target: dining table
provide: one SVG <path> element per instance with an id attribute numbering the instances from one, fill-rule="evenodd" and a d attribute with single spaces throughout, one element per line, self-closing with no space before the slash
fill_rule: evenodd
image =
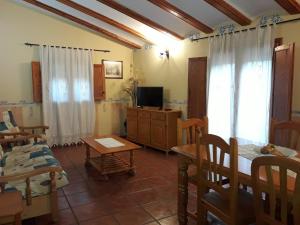
<path id="1" fill-rule="evenodd" d="M 178 154 L 178 216 L 178 220 L 180 225 L 186 225 L 188 222 L 188 213 L 187 209 L 188 201 L 188 172 L 189 166 L 193 164 L 196 165 L 196 144 L 187 144 L 185 145 L 176 146 L 170 149 Z M 251 174 L 251 166 L 253 159 L 242 154 L 238 155 L 238 182 L 249 187 L 252 187 Z M 295 184 L 295 178 L 292 176 L 288 176 L 287 183 L 287 190 L 293 192 Z M 279 186 L 279 172 L 273 171 L 274 180 L 274 184 Z M 266 180 L 266 175 L 265 171 L 262 167 L 260 170 L 260 179 Z M 229 156 L 225 156 L 224 163 L 224 167 L 229 167 Z M 293 157 L 295 160 L 300 161 L 300 153 L 296 151 L 296 153 Z M 241 144 L 238 148 L 239 152 L 240 153 L 241 149 L 245 150 Z"/>

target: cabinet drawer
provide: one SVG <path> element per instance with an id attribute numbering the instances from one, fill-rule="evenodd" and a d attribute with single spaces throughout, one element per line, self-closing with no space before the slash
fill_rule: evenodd
<path id="1" fill-rule="evenodd" d="M 150 119 L 150 112 L 144 111 L 140 111 L 139 110 L 138 115 L 139 118 Z"/>
<path id="2" fill-rule="evenodd" d="M 137 110 L 133 109 L 127 109 L 127 117 L 137 117 Z"/>
<path id="3" fill-rule="evenodd" d="M 151 112 L 151 119 L 154 120 L 158 120 L 165 121 L 166 119 L 166 114 L 162 112 Z"/>

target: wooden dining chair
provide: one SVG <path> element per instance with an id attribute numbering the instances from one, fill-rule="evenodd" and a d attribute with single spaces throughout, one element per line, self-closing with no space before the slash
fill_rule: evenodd
<path id="1" fill-rule="evenodd" d="M 205 117 L 203 119 L 195 118 L 191 118 L 186 120 L 178 119 L 177 120 L 177 143 L 178 145 L 191 144 L 196 144 L 196 136 L 198 135 L 207 134 L 208 132 L 208 119 L 209 118 Z M 197 185 L 196 170 L 197 169 L 192 167 L 189 171 L 189 182 L 194 184 Z"/>
<path id="2" fill-rule="evenodd" d="M 208 119 L 209 118 L 205 117 L 203 119 L 195 118 L 191 118 L 186 120 L 178 119 L 177 120 L 177 143 L 178 145 L 191 144 L 196 144 L 196 140 L 198 135 L 207 134 L 208 132 Z M 192 164 L 189 166 L 188 173 L 188 183 L 190 183 L 194 185 L 197 185 L 197 171 L 196 164 Z M 196 212 L 191 212 L 189 211 L 187 212 L 192 218 L 197 219 L 197 217 Z"/>
<path id="3" fill-rule="evenodd" d="M 253 223 L 255 220 L 253 205 L 253 199 L 250 193 L 238 187 L 238 150 L 236 139 L 232 138 L 231 137 L 229 146 L 221 137 L 210 134 L 206 134 L 198 138 L 197 145 L 197 164 L 198 194 L 198 215 L 197 225 L 207 224 L 207 213 L 208 211 L 216 216 L 228 225 L 245 225 Z M 226 185 L 221 184 L 224 177 L 229 178 L 229 183 Z M 208 193 L 207 190 L 211 190 Z"/>
<path id="4" fill-rule="evenodd" d="M 203 119 L 195 118 L 191 118 L 186 120 L 178 119 L 177 120 L 177 143 L 178 145 L 189 144 L 195 144 L 196 142 L 196 136 L 197 132 L 201 134 L 207 134 L 208 132 L 208 119 L 209 118 L 205 117 Z"/>
<path id="5" fill-rule="evenodd" d="M 286 147 L 300 151 L 300 122 L 292 121 L 284 121 L 278 122 L 278 121 L 274 119 L 273 118 L 271 122 L 270 137 L 270 143 L 281 146 Z"/>
<path id="6" fill-rule="evenodd" d="M 282 157 L 270 156 L 263 157 L 259 157 L 253 160 L 251 167 L 251 173 L 255 203 L 256 223 L 258 225 L 299 225 L 300 223 L 300 163 L 294 160 Z M 287 171 L 292 171 L 296 177 L 293 180 L 288 177 Z M 262 171 L 264 171 L 264 179 L 262 179 Z M 274 167 L 279 168 L 279 172 L 274 169 Z M 268 196 L 267 198 L 263 196 Z M 293 189 L 289 188 L 293 187 Z"/>

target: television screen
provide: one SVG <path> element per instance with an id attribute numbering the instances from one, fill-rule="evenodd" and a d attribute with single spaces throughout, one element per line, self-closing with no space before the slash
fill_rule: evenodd
<path id="1" fill-rule="evenodd" d="M 137 106 L 143 107 L 144 106 L 150 106 L 163 108 L 163 87 L 137 87 Z"/>

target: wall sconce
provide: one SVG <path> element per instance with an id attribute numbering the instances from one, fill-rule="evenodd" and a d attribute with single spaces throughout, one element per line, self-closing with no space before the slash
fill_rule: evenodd
<path id="1" fill-rule="evenodd" d="M 169 50 L 167 49 L 164 51 L 160 51 L 160 56 L 163 57 L 165 56 L 168 60 L 169 58 Z"/>

